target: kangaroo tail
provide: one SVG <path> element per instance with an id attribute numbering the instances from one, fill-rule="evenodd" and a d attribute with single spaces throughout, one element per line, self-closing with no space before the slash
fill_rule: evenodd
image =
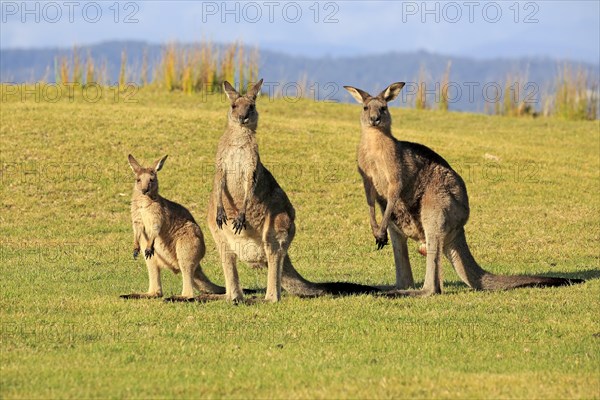
<path id="1" fill-rule="evenodd" d="M 556 277 L 530 276 L 523 275 L 509 276 L 494 275 L 489 273 L 483 278 L 483 289 L 488 290 L 498 290 L 528 287 L 552 287 L 565 286 L 582 283 L 585 281 L 581 279 Z"/>
<path id="2" fill-rule="evenodd" d="M 195 271 L 193 279 L 193 284 L 196 289 L 201 292 L 207 294 L 214 294 L 221 295 L 226 293 L 226 288 L 218 285 L 212 282 L 204 273 L 200 265 L 199 264 Z M 243 290 L 244 294 L 252 294 L 256 293 L 256 290 L 244 288 Z"/>
<path id="3" fill-rule="evenodd" d="M 200 265 L 198 265 L 194 273 L 193 280 L 194 287 L 198 290 L 205 293 L 214 294 L 225 294 L 226 292 L 225 287 L 220 286 L 213 283 L 204 273 Z"/>
<path id="4" fill-rule="evenodd" d="M 556 277 L 530 276 L 519 276 L 521 275 L 510 276 L 496 275 L 482 269 L 474 259 L 467 244 L 463 229 L 461 230 L 452 241 L 446 245 L 445 252 L 461 279 L 472 288 L 479 290 L 502 290 L 526 287 L 550 287 L 570 285 L 585 282 L 581 279 L 571 279 Z"/>
<path id="5" fill-rule="evenodd" d="M 294 295 L 302 297 L 315 297 L 325 295 L 341 295 L 364 294 L 379 292 L 379 289 L 371 286 L 347 282 L 325 282 L 319 283 L 311 282 L 302 277 L 293 266 L 289 257 L 290 256 L 286 256 L 283 267 L 282 278 L 282 285 L 285 290 Z"/>

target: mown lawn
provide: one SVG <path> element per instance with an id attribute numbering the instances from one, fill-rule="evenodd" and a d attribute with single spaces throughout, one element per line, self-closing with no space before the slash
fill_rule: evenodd
<path id="1" fill-rule="evenodd" d="M 600 297 L 599 122 L 570 122 L 553 119 L 517 119 L 393 108 L 394 132 L 398 138 L 424 143 L 443 155 L 466 178 L 472 211 L 466 230 L 471 249 L 482 265 L 495 273 L 532 273 L 589 279 L 583 286 L 486 293 L 470 291 L 445 262 L 445 295 L 422 299 L 387 299 L 371 296 L 307 299 L 285 296 L 281 303 L 236 306 L 223 302 L 188 304 L 120 300 L 120 294 L 147 289 L 145 263 L 132 260 L 129 203 L 133 179 L 126 160 L 128 152 L 149 163 L 165 153 L 170 155 L 160 176 L 161 195 L 188 206 L 205 233 L 208 253 L 202 264 L 207 276 L 223 284 L 221 266 L 205 221 L 217 141 L 224 127 L 227 104 L 219 98 L 141 90 L 130 104 L 108 96 L 99 102 L 4 99 L 1 106 L 0 322 L 0 398 L 406 398 L 600 398 Z M 378 252 L 371 236 L 362 186 L 356 167 L 356 148 L 359 136 L 359 105 L 259 99 L 259 144 L 263 163 L 269 166 L 297 209 L 297 233 L 290 252 L 296 268 L 310 280 L 349 280 L 371 284 L 393 284 L 394 277 L 391 247 Z M 265 288 L 266 272 L 238 265 L 244 287 Z M 165 295 L 181 291 L 181 277 L 163 272 Z M 424 259 L 409 244 L 416 280 L 423 282 Z"/>

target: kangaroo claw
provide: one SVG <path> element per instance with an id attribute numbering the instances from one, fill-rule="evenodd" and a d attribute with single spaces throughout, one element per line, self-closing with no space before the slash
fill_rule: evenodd
<path id="1" fill-rule="evenodd" d="M 223 224 L 227 225 L 228 218 L 227 217 L 225 211 L 223 207 L 218 207 L 217 210 L 216 222 L 219 229 L 222 229 Z"/>
<path id="2" fill-rule="evenodd" d="M 383 235 L 377 235 L 375 238 L 375 242 L 377 246 L 377 249 L 380 250 L 389 243 L 388 242 L 387 232 L 384 232 Z"/>
<path id="3" fill-rule="evenodd" d="M 246 225 L 245 214 L 241 212 L 233 222 L 233 226 L 234 232 L 235 234 L 239 234 L 244 229 L 246 229 Z"/>
<path id="4" fill-rule="evenodd" d="M 146 248 L 144 254 L 146 259 L 147 259 L 151 258 L 154 254 L 154 248 L 152 247 L 148 248 Z"/>

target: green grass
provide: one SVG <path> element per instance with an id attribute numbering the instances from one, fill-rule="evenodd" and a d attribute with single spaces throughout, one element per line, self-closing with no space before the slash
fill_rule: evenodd
<path id="1" fill-rule="evenodd" d="M 307 299 L 285 296 L 281 303 L 234 306 L 221 301 L 204 304 L 167 304 L 160 301 L 123 301 L 118 294 L 147 289 L 144 261 L 131 259 L 130 195 L 133 181 L 126 159 L 128 152 L 147 162 L 170 154 L 160 177 L 161 195 L 188 206 L 205 233 L 208 252 L 202 264 L 208 276 L 223 284 L 221 268 L 205 219 L 217 142 L 225 125 L 226 103 L 217 99 L 142 91 L 135 96 L 136 103 L 115 103 L 110 97 L 93 104 L 85 101 L 66 102 L 3 101 L 1 107 L 1 175 L 0 398 L 404 398 L 600 398 L 599 146 L 599 122 L 573 122 L 550 119 L 515 119 L 466 114 L 392 109 L 396 137 L 426 144 L 444 156 L 466 178 L 473 213 L 465 231 L 474 255 L 485 268 L 497 273 L 535 273 L 589 279 L 586 284 L 570 287 L 485 293 L 469 291 L 445 262 L 445 295 L 422 299 L 385 299 L 371 296 Z M 311 280 L 349 280 L 372 284 L 392 284 L 394 277 L 391 247 L 376 252 L 355 159 L 359 133 L 359 106 L 261 99 L 260 104 L 259 145 L 263 162 L 270 167 L 297 209 L 297 234 L 290 250 L 297 269 Z M 265 288 L 266 272 L 238 265 L 245 287 Z M 409 246 L 415 278 L 422 283 L 425 263 L 413 242 Z M 165 271 L 163 278 L 165 295 L 180 293 L 181 278 Z"/>

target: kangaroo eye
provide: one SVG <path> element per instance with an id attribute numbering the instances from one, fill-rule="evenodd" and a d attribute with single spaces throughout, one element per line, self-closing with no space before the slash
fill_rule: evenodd
<path id="1" fill-rule="evenodd" d="M 138 178 L 137 181 L 138 183 L 141 182 L 141 179 Z"/>
<path id="2" fill-rule="evenodd" d="M 249 107 L 249 111 L 251 111 L 251 112 L 255 110 L 255 106 L 254 105 L 250 105 Z"/>
<path id="3" fill-rule="evenodd" d="M 367 105 L 366 107 L 365 105 L 363 108 L 364 111 L 367 111 L 368 109 Z"/>
<path id="4" fill-rule="evenodd" d="M 387 107 L 385 106 L 384 106 L 380 108 L 380 111 L 383 112 L 387 111 Z"/>
<path id="5" fill-rule="evenodd" d="M 235 103 L 234 105 L 233 103 L 231 106 L 232 109 L 235 109 L 236 107 Z"/>

